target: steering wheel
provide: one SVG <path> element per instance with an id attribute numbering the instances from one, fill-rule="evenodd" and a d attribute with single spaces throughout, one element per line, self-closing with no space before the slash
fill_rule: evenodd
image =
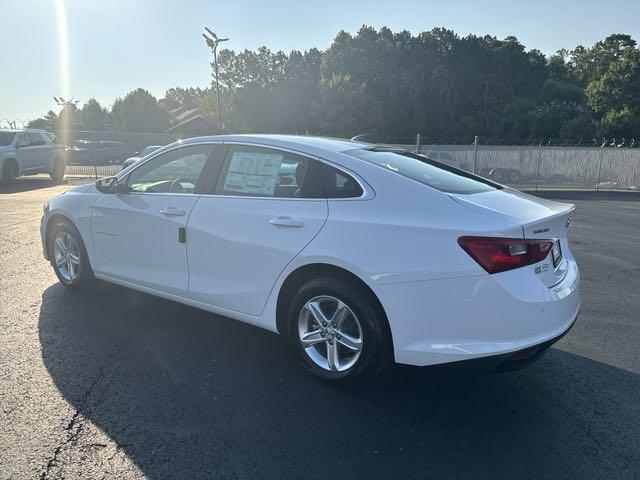
<path id="1" fill-rule="evenodd" d="M 186 181 L 190 182 L 190 179 L 185 177 L 179 177 L 172 181 L 170 185 L 169 192 L 177 193 L 181 193 L 186 192 L 184 188 L 181 184 L 182 181 Z M 178 191 L 178 188 L 175 187 L 180 187 Z"/>

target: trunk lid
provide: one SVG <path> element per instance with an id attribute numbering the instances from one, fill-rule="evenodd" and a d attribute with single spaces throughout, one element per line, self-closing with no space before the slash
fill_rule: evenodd
<path id="1" fill-rule="evenodd" d="M 546 286 L 550 287 L 560 282 L 566 273 L 568 266 L 565 256 L 568 252 L 567 231 L 571 214 L 575 209 L 575 205 L 552 201 L 536 197 L 508 188 L 474 194 L 449 194 L 455 201 L 484 215 L 501 217 L 510 222 L 521 226 L 524 239 L 552 239 L 557 242 L 548 256 L 543 261 L 525 268 L 533 268 Z"/>

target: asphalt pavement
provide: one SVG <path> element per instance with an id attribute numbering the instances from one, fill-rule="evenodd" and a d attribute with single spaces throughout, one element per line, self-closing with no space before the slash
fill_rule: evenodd
<path id="1" fill-rule="evenodd" d="M 394 367 L 375 384 L 351 390 L 333 389 L 313 379 L 297 365 L 277 335 L 215 315 L 114 286 L 103 285 L 93 294 L 75 294 L 65 291 L 42 256 L 38 228 L 42 204 L 48 198 L 67 189 L 43 178 L 22 178 L 0 189 L 0 479 L 99 478 L 343 479 L 510 478 L 640 478 L 640 194 L 588 194 L 575 192 L 562 196 L 578 205 L 569 239 L 582 271 L 582 312 L 574 328 L 537 363 L 522 371 L 498 374 L 472 374 L 435 368 Z"/>

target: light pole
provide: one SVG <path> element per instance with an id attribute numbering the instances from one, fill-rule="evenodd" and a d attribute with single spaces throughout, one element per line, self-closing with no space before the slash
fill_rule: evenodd
<path id="1" fill-rule="evenodd" d="M 218 117 L 219 129 L 222 130 L 222 122 L 221 105 L 220 96 L 218 68 L 217 59 L 217 48 L 220 43 L 224 42 L 229 40 L 229 38 L 218 38 L 216 34 L 212 31 L 209 28 L 205 27 L 206 32 L 208 32 L 210 36 L 204 33 L 202 35 L 205 39 L 207 46 L 212 50 L 214 57 L 214 66 L 216 86 L 217 101 Z"/>
<path id="2" fill-rule="evenodd" d="M 79 102 L 79 100 L 74 100 L 73 96 L 70 100 L 66 100 L 62 97 L 56 97 L 54 96 L 53 98 L 57 105 L 66 108 L 76 107 Z"/>

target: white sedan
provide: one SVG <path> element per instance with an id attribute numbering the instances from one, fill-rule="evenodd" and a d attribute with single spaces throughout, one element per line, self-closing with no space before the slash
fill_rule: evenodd
<path id="1" fill-rule="evenodd" d="M 168 145 L 113 177 L 67 191 L 46 203 L 40 229 L 45 253 L 62 284 L 73 289 L 87 288 L 99 279 L 214 312 L 283 334 L 306 368 L 321 378 L 338 384 L 372 377 L 393 362 L 420 366 L 480 359 L 499 369 L 517 368 L 533 361 L 572 327 L 579 310 L 579 272 L 567 242 L 567 229 L 574 206 L 539 199 L 407 151 L 355 142 L 308 137 L 259 135 L 230 135 L 195 138 Z"/>

